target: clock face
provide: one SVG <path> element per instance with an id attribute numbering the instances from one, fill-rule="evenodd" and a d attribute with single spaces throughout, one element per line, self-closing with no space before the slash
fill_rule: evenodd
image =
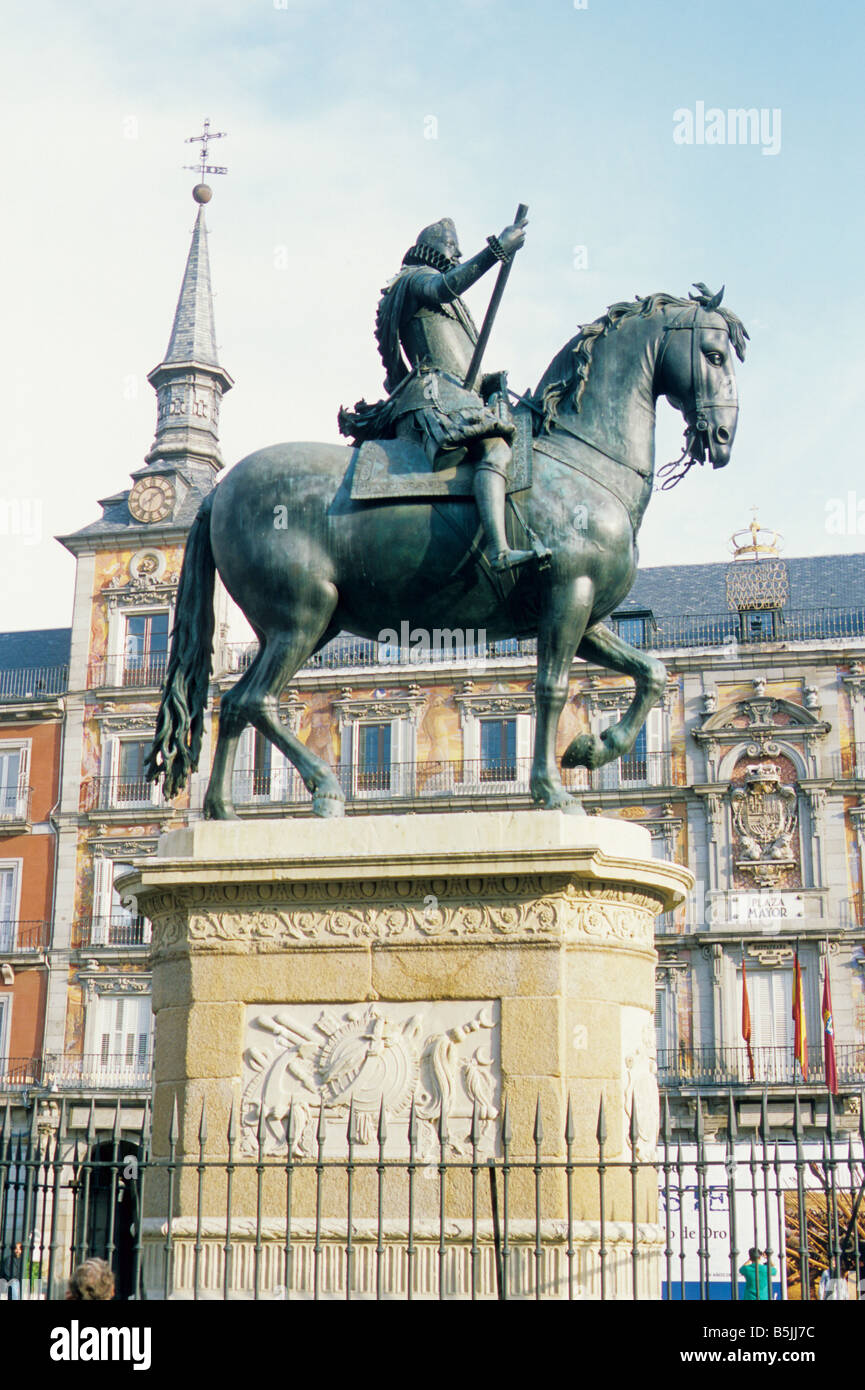
<path id="1" fill-rule="evenodd" d="M 128 501 L 129 511 L 135 519 L 144 523 L 153 523 L 163 521 L 171 515 L 174 507 L 176 495 L 174 486 L 168 478 L 161 476 L 138 479 L 130 493 Z"/>

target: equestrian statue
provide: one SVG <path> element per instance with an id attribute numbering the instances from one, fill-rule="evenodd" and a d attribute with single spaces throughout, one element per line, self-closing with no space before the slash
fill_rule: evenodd
<path id="1" fill-rule="evenodd" d="M 181 573 L 168 669 L 146 774 L 174 797 L 198 765 L 208 693 L 214 630 L 213 590 L 216 572 L 258 636 L 259 649 L 249 667 L 221 698 L 217 745 L 203 812 L 211 819 L 233 818 L 232 775 L 239 738 L 250 723 L 296 766 L 321 817 L 342 815 L 346 796 L 333 770 L 278 720 L 279 695 L 303 663 L 341 632 L 375 640 L 387 629 L 483 628 L 489 640 L 537 637 L 536 724 L 530 791 L 538 807 L 581 813 L 582 805 L 563 785 L 555 755 L 556 735 L 575 656 L 633 678 L 636 692 L 621 719 L 598 736 L 581 733 L 566 748 L 562 765 L 598 768 L 630 751 L 667 678 L 661 661 L 630 646 L 602 621 L 624 602 L 636 575 L 638 529 L 654 488 L 655 402 L 663 396 L 683 415 L 686 426 L 682 457 L 658 471 L 666 488 L 707 459 L 716 469 L 729 463 L 738 417 L 734 357 L 743 362 L 748 334 L 740 320 L 700 282 L 686 299 L 661 292 L 611 306 L 558 351 L 534 390 L 514 397 L 502 372 L 481 377 L 480 362 L 513 260 L 526 238 L 526 208 L 520 205 L 514 222 L 463 262 L 453 221 L 444 218 L 422 230 L 378 304 L 376 335 L 386 374 L 386 399 L 339 412 L 339 427 L 352 444 L 286 443 L 259 450 L 235 465 L 202 503 L 189 534 Z M 480 334 L 460 296 L 496 265 L 499 275 Z"/>

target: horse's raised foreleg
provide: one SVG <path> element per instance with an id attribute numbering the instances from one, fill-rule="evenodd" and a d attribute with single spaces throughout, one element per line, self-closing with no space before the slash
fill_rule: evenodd
<path id="1" fill-rule="evenodd" d="M 595 663 L 615 672 L 633 677 L 636 685 L 635 696 L 621 720 L 603 731 L 600 738 L 592 734 L 582 734 L 571 742 L 564 754 L 562 761 L 564 767 L 582 766 L 598 768 L 629 752 L 632 748 L 649 712 L 663 693 L 666 683 L 666 670 L 662 662 L 632 647 L 600 622 L 586 631 L 576 653 L 584 660 Z"/>
<path id="2" fill-rule="evenodd" d="M 567 586 L 559 585 L 551 588 L 545 599 L 538 628 L 537 657 L 537 673 L 535 689 L 536 721 L 534 754 L 530 785 L 533 800 L 544 809 L 558 809 L 576 813 L 582 813 L 582 803 L 565 790 L 556 761 L 555 750 L 559 719 L 567 697 L 572 663 L 591 611 L 594 598 L 593 586 L 587 578 L 579 578 Z"/>

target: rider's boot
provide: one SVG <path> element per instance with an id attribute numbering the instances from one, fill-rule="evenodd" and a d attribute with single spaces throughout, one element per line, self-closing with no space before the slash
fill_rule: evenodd
<path id="1" fill-rule="evenodd" d="M 503 571 L 540 558 L 535 550 L 517 550 L 509 547 L 505 527 L 506 479 L 499 469 L 484 461 L 475 466 L 474 493 L 487 543 L 484 553 L 493 571 Z"/>

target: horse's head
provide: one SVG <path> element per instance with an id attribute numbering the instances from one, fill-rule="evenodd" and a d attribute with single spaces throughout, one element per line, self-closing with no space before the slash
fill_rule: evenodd
<path id="1" fill-rule="evenodd" d="M 654 388 L 656 396 L 664 395 L 684 416 L 687 426 L 682 458 L 660 470 L 658 474 L 669 473 L 662 486 L 667 488 L 679 480 L 691 465 L 710 460 L 714 468 L 724 467 L 729 461 L 738 420 L 738 405 L 733 355 L 743 360 L 748 333 L 736 316 L 720 306 L 724 288 L 712 296 L 704 284 L 696 284 L 697 294 L 690 297 L 691 302 L 683 307 L 667 309 L 662 342 L 655 366 Z"/>

